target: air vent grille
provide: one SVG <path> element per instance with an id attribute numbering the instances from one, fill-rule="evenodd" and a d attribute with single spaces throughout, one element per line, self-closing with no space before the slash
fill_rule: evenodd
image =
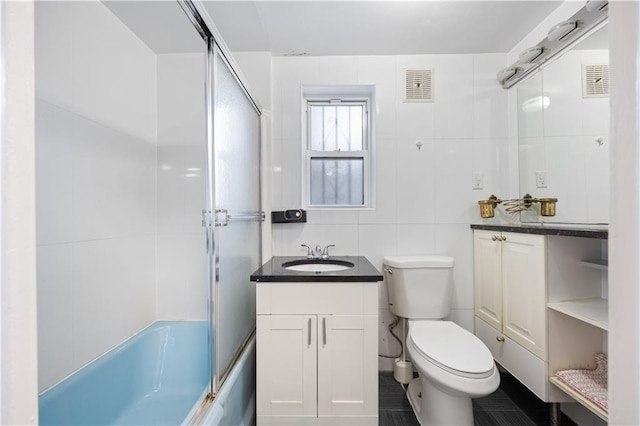
<path id="1" fill-rule="evenodd" d="M 609 96 L 609 64 L 595 64 L 593 65 L 583 65 L 583 98 L 601 97 L 605 97 Z"/>
<path id="2" fill-rule="evenodd" d="M 406 71 L 405 78 L 405 102 L 433 102 L 433 69 L 411 69 Z"/>

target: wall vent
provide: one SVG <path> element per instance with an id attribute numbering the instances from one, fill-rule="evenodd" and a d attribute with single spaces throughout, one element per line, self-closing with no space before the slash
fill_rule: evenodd
<path id="1" fill-rule="evenodd" d="M 405 97 L 404 102 L 433 102 L 433 69 L 408 69 L 405 74 Z"/>
<path id="2" fill-rule="evenodd" d="M 583 98 L 605 97 L 609 96 L 609 64 L 595 64 L 591 65 L 582 65 Z"/>

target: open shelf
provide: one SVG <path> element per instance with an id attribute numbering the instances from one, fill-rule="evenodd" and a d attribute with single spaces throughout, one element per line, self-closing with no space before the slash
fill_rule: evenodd
<path id="1" fill-rule="evenodd" d="M 581 404 L 605 421 L 608 421 L 608 413 L 599 406 L 595 404 L 580 393 L 575 390 L 566 384 L 556 377 L 549 377 L 550 382 Z"/>
<path id="2" fill-rule="evenodd" d="M 601 270 L 608 270 L 608 259 L 585 259 L 587 260 L 582 260 L 581 263 L 585 266 Z"/>
<path id="3" fill-rule="evenodd" d="M 590 299 L 582 299 L 547 303 L 549 308 L 582 321 L 604 330 L 608 330 L 608 300 L 599 298 L 594 298 Z"/>

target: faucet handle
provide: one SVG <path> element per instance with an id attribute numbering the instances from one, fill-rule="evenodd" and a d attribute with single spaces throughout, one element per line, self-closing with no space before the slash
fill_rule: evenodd
<path id="1" fill-rule="evenodd" d="M 301 244 L 301 247 L 306 247 L 307 249 L 307 258 L 313 258 L 313 253 L 311 247 L 305 244 Z"/>
<path id="2" fill-rule="evenodd" d="M 322 252 L 322 258 L 324 259 L 328 259 L 329 257 L 329 248 L 334 247 L 336 246 L 332 244 L 333 245 L 329 245 L 325 246 Z"/>

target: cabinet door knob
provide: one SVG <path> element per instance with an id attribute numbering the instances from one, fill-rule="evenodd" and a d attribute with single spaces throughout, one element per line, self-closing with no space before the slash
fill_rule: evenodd
<path id="1" fill-rule="evenodd" d="M 492 241 L 496 241 L 500 239 L 499 238 L 497 235 L 492 235 L 491 239 Z"/>
<path id="2" fill-rule="evenodd" d="M 504 343 L 505 339 L 503 336 L 497 336 L 496 339 L 497 341 L 502 343 L 503 341 Z"/>
<path id="3" fill-rule="evenodd" d="M 501 240 L 504 241 L 508 240 L 507 239 L 506 236 L 501 236 Z"/>

